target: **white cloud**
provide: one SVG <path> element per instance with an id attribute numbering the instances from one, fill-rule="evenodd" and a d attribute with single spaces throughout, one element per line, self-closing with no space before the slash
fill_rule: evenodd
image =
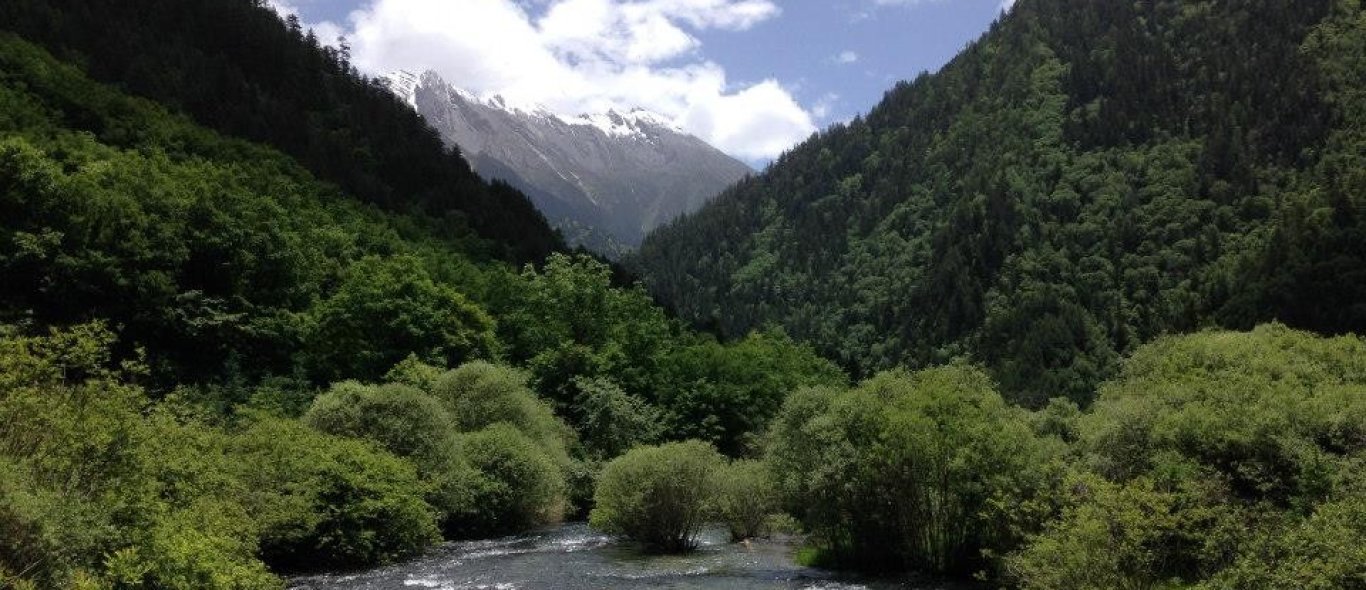
<path id="1" fill-rule="evenodd" d="M 743 85 L 730 83 L 722 66 L 701 57 L 697 32 L 707 30 L 743 31 L 781 14 L 773 0 L 521 0 L 376 0 L 350 15 L 347 28 L 355 65 L 371 75 L 399 69 L 417 70 L 432 69 L 457 86 L 481 94 L 500 93 L 515 102 L 541 104 L 564 115 L 643 107 L 674 119 L 681 127 L 731 154 L 755 162 L 770 159 L 808 136 L 816 129 L 812 113 L 797 102 L 790 91 L 773 78 Z M 305 0 L 272 0 L 278 7 Z"/>
<path id="2" fill-rule="evenodd" d="M 834 57 L 834 62 L 840 64 L 851 64 L 856 63 L 859 59 L 859 55 L 855 51 L 849 50 L 845 50 Z"/>
<path id="3" fill-rule="evenodd" d="M 815 105 L 811 109 L 812 113 L 817 119 L 824 120 L 829 117 L 834 107 L 840 100 L 840 95 L 832 92 L 824 95 L 816 101 Z"/>

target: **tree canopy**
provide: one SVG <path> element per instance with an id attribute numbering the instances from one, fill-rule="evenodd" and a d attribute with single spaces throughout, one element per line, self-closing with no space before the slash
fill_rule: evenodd
<path id="1" fill-rule="evenodd" d="M 1356 0 L 1139 1 L 1021 0 L 984 35 L 938 72 L 897 84 L 869 114 L 821 132 L 701 209 L 649 235 L 634 262 L 650 290 L 684 319 L 734 338 L 774 324 L 862 378 L 896 366 L 926 367 L 965 357 L 986 366 L 1008 398 L 1038 408 L 1060 393 L 1084 405 L 1101 382 L 1115 374 L 1120 358 L 1157 336 L 1213 326 L 1244 329 L 1276 318 L 1295 327 L 1331 334 L 1366 331 L 1361 180 L 1362 8 Z"/>

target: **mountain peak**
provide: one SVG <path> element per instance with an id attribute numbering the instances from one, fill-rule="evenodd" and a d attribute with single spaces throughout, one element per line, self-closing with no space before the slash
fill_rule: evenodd
<path id="1" fill-rule="evenodd" d="M 394 94 L 413 108 L 417 108 L 415 97 L 417 88 L 425 83 L 425 75 L 421 77 L 411 72 L 404 70 L 399 70 L 381 77 L 381 82 Z"/>
<path id="2" fill-rule="evenodd" d="M 524 115 L 553 120 L 563 124 L 597 129 L 609 137 L 645 139 L 663 132 L 687 135 L 685 131 L 667 116 L 639 107 L 633 107 L 624 111 L 613 108 L 597 113 L 585 113 L 574 116 L 565 116 L 540 103 L 516 101 L 501 93 L 481 95 L 448 83 L 431 69 L 419 75 L 407 70 L 397 70 L 382 77 L 382 81 L 389 89 L 417 111 L 416 95 L 418 87 L 425 87 L 442 89 L 460 100 L 503 111 L 515 115 Z"/>
<path id="3" fill-rule="evenodd" d="M 697 207 L 730 185 L 753 172 L 750 168 L 683 130 L 668 117 L 642 108 L 611 108 L 601 112 L 567 117 L 541 104 L 522 102 L 501 93 L 479 95 L 456 87 L 429 73 L 419 77 L 400 71 L 388 77 L 387 85 L 411 104 L 449 143 L 457 145 L 483 177 L 502 179 L 527 193 L 553 223 L 564 230 L 569 240 L 611 256 L 633 249 L 649 230 Z"/>
<path id="4" fill-rule="evenodd" d="M 643 139 L 664 132 L 686 135 L 686 132 L 664 116 L 641 108 L 635 108 L 623 114 L 612 108 L 603 113 L 583 114 L 564 122 L 574 125 L 589 126 L 597 129 L 610 137 L 630 137 Z"/>

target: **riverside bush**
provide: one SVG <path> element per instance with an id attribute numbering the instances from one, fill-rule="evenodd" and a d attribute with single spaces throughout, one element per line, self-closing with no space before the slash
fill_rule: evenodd
<path id="1" fill-rule="evenodd" d="M 395 384 L 368 386 L 352 381 L 334 385 L 327 393 L 318 397 L 303 418 L 303 422 L 325 433 L 341 436 L 371 440 L 393 454 L 411 459 L 421 472 L 445 462 L 444 456 L 452 451 L 455 433 L 453 421 L 441 403 L 421 391 L 411 387 Z"/>
<path id="2" fill-rule="evenodd" d="M 773 482 L 766 465 L 757 460 L 735 460 L 717 472 L 714 481 L 715 498 L 713 511 L 716 518 L 727 526 L 732 541 L 740 541 L 767 535 L 769 518 L 780 509 L 780 503 Z"/>
<path id="3" fill-rule="evenodd" d="M 1036 497 L 1045 489 L 1053 457 L 1061 452 L 1061 441 L 1036 436 L 1028 412 L 1005 404 L 983 372 L 966 366 L 952 366 L 913 373 L 885 373 L 849 391 L 826 388 L 802 390 L 790 398 L 775 422 L 768 461 L 787 506 L 811 534 L 819 562 L 868 569 L 915 570 L 940 573 L 971 573 L 988 566 L 983 552 L 1013 548 L 1017 529 L 1040 517 Z"/>
<path id="4" fill-rule="evenodd" d="M 363 566 L 390 562 L 416 553 L 439 539 L 435 512 L 423 499 L 425 488 L 411 464 L 360 441 L 329 436 L 292 421 L 261 417 L 232 438 L 229 448 L 239 464 L 238 476 L 245 482 L 244 504 L 260 524 L 260 553 L 271 567 L 289 570 Z"/>
<path id="5" fill-rule="evenodd" d="M 216 469 L 211 457 L 197 457 L 198 443 L 173 456 L 161 453 L 157 412 L 143 413 L 152 402 L 133 382 L 144 370 L 136 362 L 114 363 L 111 353 L 115 335 L 101 324 L 88 324 L 38 335 L 24 335 L 14 328 L 0 326 L 0 481 L 0 580 L 12 587 L 96 587 L 119 583 L 126 574 L 136 574 L 130 582 L 162 588 L 254 589 L 279 587 L 279 583 L 255 557 L 255 524 L 227 497 L 236 486 L 221 491 L 182 481 L 186 478 L 203 481 Z M 137 556 L 135 568 L 120 572 L 111 567 L 114 555 Z M 170 522 L 201 521 L 193 535 L 177 533 Z"/>
<path id="6" fill-rule="evenodd" d="M 431 389 L 432 395 L 442 402 L 453 417 L 456 427 L 463 432 L 474 432 L 498 423 L 508 423 L 523 433 L 567 470 L 568 459 L 566 448 L 574 434 L 554 414 L 548 405 L 539 400 L 526 384 L 527 375 L 515 369 L 475 360 L 450 371 L 436 380 Z"/>
<path id="7" fill-rule="evenodd" d="M 458 432 L 444 405 L 428 394 L 414 387 L 400 384 L 364 385 L 354 382 L 345 382 L 333 386 L 327 393 L 317 398 L 302 421 L 325 433 L 373 441 L 388 451 L 409 460 L 427 485 L 427 500 L 440 514 L 442 528 L 448 532 L 459 530 L 463 525 L 456 521 L 469 515 L 479 475 L 462 455 L 457 444 Z M 402 367 L 415 367 L 410 362 Z"/>
<path id="8" fill-rule="evenodd" d="M 607 464 L 600 475 L 595 494 L 595 506 L 590 515 L 590 523 L 596 529 L 640 542 L 650 549 L 667 552 L 685 551 L 695 547 L 697 535 L 709 516 L 715 493 L 715 476 L 725 465 L 724 458 L 709 444 L 697 441 L 686 442 L 636 448 Z"/>
<path id="9" fill-rule="evenodd" d="M 1153 587 L 1162 584 L 1228 589 L 1277 588 L 1352 588 L 1366 583 L 1366 529 L 1361 518 L 1366 485 L 1366 343 L 1357 337 L 1322 338 L 1270 324 L 1245 333 L 1213 332 L 1160 339 L 1137 350 L 1116 379 L 1104 385 L 1092 410 L 1078 418 L 1077 469 L 1084 472 L 1063 488 L 1063 511 L 1039 534 L 1006 561 L 1023 588 L 1043 590 Z"/>
<path id="10" fill-rule="evenodd" d="M 509 424 L 499 423 L 477 432 L 460 435 L 458 448 L 476 474 L 470 485 L 473 491 L 470 510 L 457 520 L 458 533 L 468 536 L 504 534 L 561 521 L 567 508 L 565 474 L 555 459 L 538 446 L 534 440 Z"/>

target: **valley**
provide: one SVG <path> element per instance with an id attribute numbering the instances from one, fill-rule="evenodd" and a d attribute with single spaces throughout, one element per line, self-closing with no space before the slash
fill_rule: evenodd
<path id="1" fill-rule="evenodd" d="M 358 1 L 342 16 L 333 5 L 257 0 L 9 0 L 0 4 L 0 442 L 0 588 L 19 590 L 338 590 L 424 588 L 970 589 L 1352 590 L 1366 587 L 1366 7 L 1357 0 L 1042 0 L 782 5 L 766 0 Z M 855 43 L 893 18 L 966 18 L 986 10 L 997 19 L 939 69 L 897 83 L 868 112 L 840 119 L 831 81 L 881 83 L 872 68 L 944 42 L 902 35 L 887 55 Z M 835 39 L 782 39 L 777 25 L 817 27 Z M 811 76 L 785 86 L 767 72 L 797 63 Z M 526 97 L 568 97 L 556 111 Z"/>

